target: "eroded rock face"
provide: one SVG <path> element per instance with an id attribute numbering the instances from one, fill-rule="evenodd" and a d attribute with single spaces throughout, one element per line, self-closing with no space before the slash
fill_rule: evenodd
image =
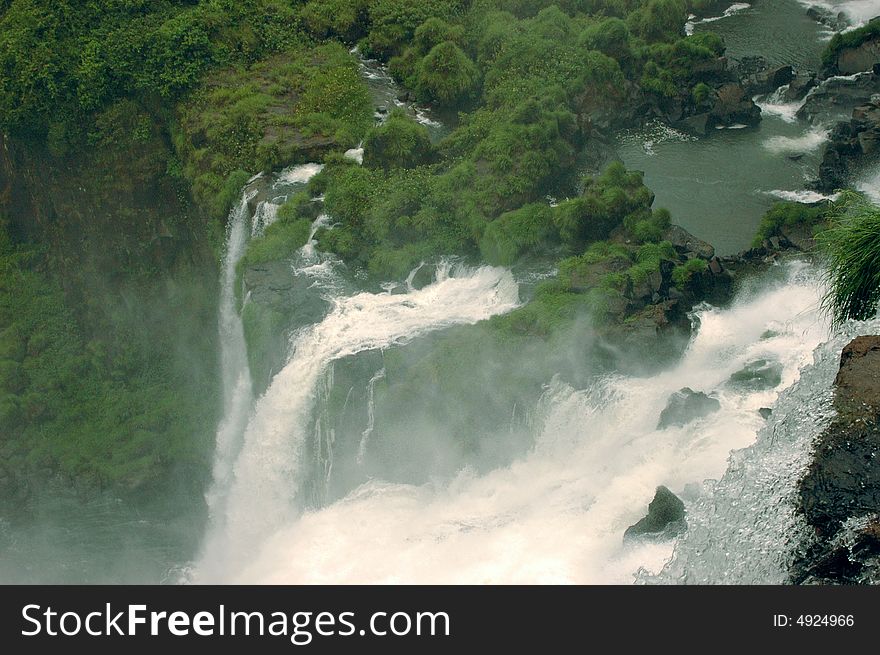
<path id="1" fill-rule="evenodd" d="M 872 37 L 857 46 L 840 49 L 834 61 L 824 73 L 830 75 L 849 75 L 869 70 L 876 64 L 880 62 L 880 37 Z"/>
<path id="2" fill-rule="evenodd" d="M 625 530 L 624 539 L 629 539 L 637 537 L 671 538 L 686 530 L 685 506 L 683 502 L 665 486 L 658 486 L 654 498 L 648 506 L 648 514 L 638 522 Z"/>
<path id="3" fill-rule="evenodd" d="M 834 406 L 838 414 L 829 427 L 819 436 L 814 445 L 814 458 L 799 486 L 800 507 L 807 521 L 815 530 L 817 539 L 809 551 L 793 568 L 790 578 L 797 583 L 813 582 L 850 584 L 878 580 L 880 559 L 880 335 L 855 338 L 842 352 L 840 369 L 835 382 Z"/>

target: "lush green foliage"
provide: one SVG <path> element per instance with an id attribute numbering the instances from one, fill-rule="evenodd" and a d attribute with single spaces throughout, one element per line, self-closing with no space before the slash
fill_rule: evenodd
<path id="1" fill-rule="evenodd" d="M 253 62 L 298 40 L 295 16 L 289 4 L 280 0 L 211 0 L 195 3 L 179 0 L 117 0 L 111 3 L 79 2 L 68 0 L 13 0 L 0 16 L 0 130 L 44 136 L 54 125 L 69 133 L 79 132 L 90 114 L 119 98 L 133 96 L 172 98 L 195 85 L 206 70 L 234 62 Z"/>
<path id="2" fill-rule="evenodd" d="M 831 227 L 817 235 L 817 240 L 827 260 L 828 291 L 823 300 L 823 307 L 831 317 L 834 325 L 839 326 L 849 320 L 864 320 L 875 317 L 880 299 L 880 209 L 855 194 L 846 194 L 839 202 L 831 218 Z"/>
<path id="3" fill-rule="evenodd" d="M 200 89 L 178 108 L 179 122 L 173 142 L 184 164 L 184 174 L 192 181 L 194 195 L 201 204 L 211 208 L 231 173 L 238 170 L 259 171 L 319 158 L 330 146 L 343 149 L 355 146 L 372 123 L 372 110 L 369 94 L 359 76 L 354 60 L 341 45 L 333 43 L 311 48 L 294 48 L 247 67 L 225 69 L 213 74 Z"/>
<path id="4" fill-rule="evenodd" d="M 214 410 L 204 380 L 194 389 L 183 359 L 175 362 L 179 347 L 169 321 L 163 316 L 156 317 L 167 324 L 138 326 L 121 306 L 110 312 L 103 330 L 84 325 L 71 308 L 61 289 L 44 270 L 45 254 L 33 247 L 13 246 L 0 225 L 0 335 L 0 468 L 16 477 L 47 471 L 75 478 L 83 487 L 92 484 L 134 488 L 164 480 L 173 470 L 186 470 L 192 484 L 200 483 L 203 459 L 210 448 Z M 193 306 L 192 299 L 180 298 L 181 306 Z"/>
<path id="5" fill-rule="evenodd" d="M 802 203 L 792 202 L 777 202 L 766 212 L 760 224 L 753 242 L 753 247 L 760 247 L 765 240 L 780 234 L 783 228 L 792 228 L 800 226 L 808 228 L 813 228 L 822 224 L 826 217 L 827 207 L 806 205 Z"/>
<path id="6" fill-rule="evenodd" d="M 680 289 L 685 289 L 689 284 L 695 275 L 701 274 L 707 270 L 707 262 L 702 259 L 690 259 L 683 264 L 675 267 L 672 273 L 672 278 L 676 286 Z"/>
<path id="7" fill-rule="evenodd" d="M 434 151 L 427 129 L 406 115 L 402 110 L 396 109 L 382 124 L 371 129 L 364 140 L 363 146 L 364 150 L 363 165 L 370 167 L 379 167 L 387 170 L 393 168 L 411 168 L 423 164 L 430 163 L 434 156 Z"/>

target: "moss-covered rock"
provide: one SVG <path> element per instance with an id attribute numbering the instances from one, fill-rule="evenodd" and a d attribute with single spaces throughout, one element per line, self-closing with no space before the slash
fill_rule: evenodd
<path id="1" fill-rule="evenodd" d="M 344 150 L 356 146 L 373 122 L 371 99 L 352 56 L 338 42 L 314 47 L 299 46 L 248 66 L 230 68 L 211 74 L 199 89 L 178 107 L 174 143 L 186 176 L 192 183 L 194 195 L 199 202 L 213 208 L 213 198 L 222 190 L 229 175 L 237 170 L 257 172 L 292 164 L 321 160 L 331 150 Z"/>
<path id="2" fill-rule="evenodd" d="M 406 115 L 402 110 L 395 109 L 383 123 L 369 131 L 363 143 L 364 152 L 363 164 L 368 167 L 388 169 L 397 168 L 411 168 L 431 162 L 435 155 L 427 129 Z"/>

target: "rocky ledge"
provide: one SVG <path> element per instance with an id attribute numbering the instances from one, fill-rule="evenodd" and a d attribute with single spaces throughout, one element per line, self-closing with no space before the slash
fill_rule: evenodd
<path id="1" fill-rule="evenodd" d="M 819 169 L 819 178 L 816 186 L 819 191 L 830 192 L 844 187 L 860 167 L 880 156 L 880 94 L 874 94 L 869 101 L 856 107 L 849 121 L 838 123 L 831 131 Z M 880 75 L 872 73 L 874 87 L 880 91 Z"/>
<path id="2" fill-rule="evenodd" d="M 792 569 L 791 582 L 798 584 L 842 584 L 877 583 L 880 579 L 880 336 L 858 337 L 842 350 L 840 369 L 835 381 L 834 402 L 836 417 L 814 443 L 814 458 L 799 485 L 799 505 L 807 522 L 815 531 L 815 541 Z"/>

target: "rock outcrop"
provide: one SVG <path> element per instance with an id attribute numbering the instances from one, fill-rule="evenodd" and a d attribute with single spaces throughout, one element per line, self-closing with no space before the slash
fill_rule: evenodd
<path id="1" fill-rule="evenodd" d="M 853 110 L 851 119 L 847 122 L 838 123 L 832 130 L 824 150 L 822 161 L 819 167 L 819 176 L 816 186 L 819 191 L 830 192 L 845 186 L 857 168 L 866 161 L 880 156 L 880 95 L 876 95 L 869 103 L 858 106 Z"/>
<path id="2" fill-rule="evenodd" d="M 649 506 L 647 515 L 635 524 L 626 529 L 623 539 L 630 539 L 636 537 L 671 538 L 686 530 L 686 516 L 684 503 L 677 496 L 664 486 L 658 486 L 655 495 Z"/>
<path id="3" fill-rule="evenodd" d="M 834 405 L 837 414 L 831 424 L 815 441 L 813 460 L 799 484 L 800 508 L 816 535 L 815 543 L 793 568 L 791 578 L 794 583 L 834 583 L 847 584 L 880 581 L 880 336 L 858 337 L 844 348 L 835 385 Z"/>
<path id="4" fill-rule="evenodd" d="M 837 46 L 832 42 L 833 51 L 830 56 L 830 60 L 826 59 L 823 73 L 826 77 L 836 75 L 849 75 L 869 70 L 874 66 L 880 63 L 880 36 L 878 28 L 880 24 L 880 18 L 874 18 L 869 24 L 856 32 L 860 36 L 855 43 L 851 42 Z"/>
<path id="5" fill-rule="evenodd" d="M 720 409 L 720 401 L 702 392 L 696 392 L 688 387 L 684 387 L 670 396 L 666 406 L 660 415 L 657 428 L 658 430 L 673 426 L 682 426 L 716 412 Z"/>

